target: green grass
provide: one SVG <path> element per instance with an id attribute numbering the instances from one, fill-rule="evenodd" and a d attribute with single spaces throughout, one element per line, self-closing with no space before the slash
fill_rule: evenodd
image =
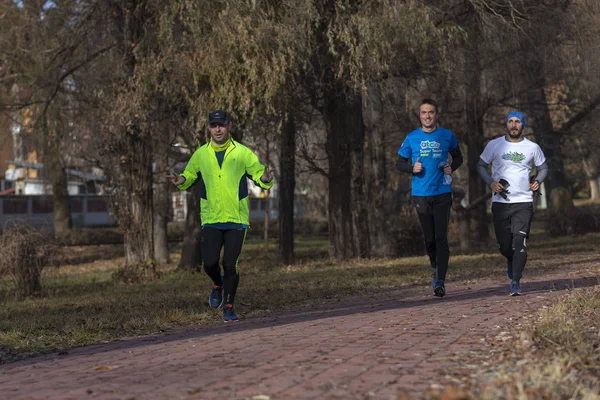
<path id="1" fill-rule="evenodd" d="M 83 248 L 69 248 L 74 252 L 68 258 L 72 263 L 57 269 L 48 269 L 43 273 L 43 297 L 16 302 L 11 295 L 7 283 L 0 285 L 0 362 L 8 362 L 29 353 L 64 350 L 77 346 L 114 340 L 120 338 L 154 333 L 180 326 L 217 323 L 221 321 L 220 313 L 208 308 L 207 299 L 210 283 L 205 274 L 175 271 L 180 249 L 177 245 L 172 250 L 173 263 L 160 267 L 162 278 L 146 284 L 123 285 L 115 283 L 110 276 L 123 264 L 122 245 L 108 245 Z M 353 294 L 368 294 L 378 290 L 429 284 L 431 269 L 425 256 L 392 259 L 354 260 L 338 263 L 327 260 L 327 239 L 299 236 L 296 242 L 297 264 L 292 266 L 277 265 L 276 260 L 276 243 L 272 241 L 270 251 L 264 252 L 260 238 L 251 237 L 245 245 L 240 262 L 241 283 L 238 292 L 237 308 L 242 317 L 250 317 L 288 309 L 303 304 L 324 301 Z M 538 274 L 562 268 L 568 263 L 597 256 L 596 244 L 600 238 L 600 234 L 595 233 L 576 237 L 552 238 L 539 237 L 531 241 L 530 256 L 526 274 Z M 462 280 L 505 275 L 505 261 L 491 245 L 488 253 L 451 256 L 449 280 Z"/>

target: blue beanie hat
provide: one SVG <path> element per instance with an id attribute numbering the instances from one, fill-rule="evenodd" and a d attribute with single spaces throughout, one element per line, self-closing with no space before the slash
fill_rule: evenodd
<path id="1" fill-rule="evenodd" d="M 509 119 L 512 117 L 517 117 L 522 123 L 522 127 L 525 128 L 526 126 L 526 122 L 524 114 L 518 111 L 511 111 L 507 116 L 505 122 L 507 124 Z"/>

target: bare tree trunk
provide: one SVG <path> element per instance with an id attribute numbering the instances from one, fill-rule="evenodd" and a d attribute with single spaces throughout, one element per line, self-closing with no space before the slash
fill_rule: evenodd
<path id="1" fill-rule="evenodd" d="M 120 227 L 124 234 L 125 265 L 130 266 L 142 266 L 154 263 L 154 239 L 152 173 L 152 149 L 144 137 L 133 133 L 125 136 L 126 146 L 117 154 L 118 162 L 118 167 L 113 173 L 112 179 L 115 183 L 112 197 L 113 209 Z"/>
<path id="2" fill-rule="evenodd" d="M 452 211 L 456 217 L 459 229 L 459 244 L 461 252 L 467 252 L 471 247 L 471 242 L 470 237 L 471 233 L 470 224 L 470 219 L 468 211 L 462 206 L 462 201 L 465 200 L 466 194 L 462 187 L 454 186 L 453 189 L 453 200 Z"/>
<path id="3" fill-rule="evenodd" d="M 458 222 L 459 230 L 459 247 L 462 252 L 467 252 L 470 248 L 470 243 L 469 236 L 471 233 L 469 215 L 459 205 L 459 209 L 456 213 Z"/>
<path id="4" fill-rule="evenodd" d="M 349 164 L 348 145 L 344 140 L 343 133 L 334 131 L 328 127 L 329 134 L 326 147 L 328 156 L 329 168 L 328 183 L 329 181 L 328 200 L 329 242 L 329 257 L 337 259 L 346 259 L 352 257 L 354 253 L 352 246 L 351 212 L 350 193 L 350 173 L 342 167 Z M 342 141 L 337 143 L 338 139 Z"/>
<path id="5" fill-rule="evenodd" d="M 362 118 L 362 100 L 358 98 L 353 108 L 358 111 L 358 115 L 354 116 L 356 124 L 356 131 L 352 138 L 352 145 L 350 155 L 352 176 L 350 190 L 352 205 L 351 215 L 352 217 L 352 235 L 354 242 L 354 257 L 358 257 L 371 258 L 371 244 L 369 224 L 368 205 L 365 193 L 365 172 L 364 149 L 364 124 Z"/>
<path id="6" fill-rule="evenodd" d="M 111 197 L 115 214 L 120 227 L 124 234 L 125 263 L 129 266 L 143 265 L 153 263 L 154 251 L 153 219 L 152 162 L 152 149 L 146 138 L 136 132 L 136 127 L 128 128 L 128 133 L 123 136 L 122 146 L 118 146 L 119 153 L 115 154 L 108 153 L 107 156 L 114 155 L 118 160 L 118 166 L 114 165 L 110 167 L 111 176 L 114 186 L 114 191 Z"/>
<path id="7" fill-rule="evenodd" d="M 269 243 L 269 214 L 270 208 L 269 197 L 270 191 L 264 191 L 264 199 L 265 203 L 264 208 L 264 230 L 263 234 L 264 244 L 264 248 L 265 252 L 268 251 Z M 270 168 L 270 163 L 269 144 L 267 139 L 266 150 L 265 168 Z"/>
<path id="8" fill-rule="evenodd" d="M 268 251 L 269 245 L 269 213 L 270 209 L 269 198 L 269 191 L 266 191 L 264 195 L 264 199 L 265 203 L 264 208 L 264 228 L 263 237 L 264 241 L 263 245 L 265 251 Z"/>
<path id="9" fill-rule="evenodd" d="M 362 115 L 362 98 L 344 83 L 344 78 L 339 77 L 331 66 L 338 62 L 337 57 L 332 51 L 331 40 L 327 33 L 337 18 L 336 3 L 330 0 L 315 2 L 319 17 L 312 63 L 315 69 L 307 80 L 306 87 L 314 106 L 322 112 L 327 134 L 326 149 L 328 160 L 328 185 L 329 256 L 338 259 L 344 259 L 352 257 L 370 257 L 370 241 L 367 205 L 364 184 L 364 125 Z M 352 9 L 358 3 L 354 0 L 345 3 L 345 7 Z"/>
<path id="10" fill-rule="evenodd" d="M 599 174 L 598 163 L 595 153 L 587 146 L 583 143 L 579 137 L 574 139 L 581 160 L 584 172 L 588 181 L 590 192 L 590 199 L 594 200 L 598 200 L 600 197 Z"/>
<path id="11" fill-rule="evenodd" d="M 389 234 L 388 214 L 385 205 L 385 198 L 389 191 L 387 187 L 388 183 L 388 174 L 386 165 L 387 159 L 385 140 L 385 132 L 382 125 L 384 112 L 381 90 L 377 85 L 370 85 L 367 94 L 363 99 L 363 103 L 365 131 L 365 172 L 366 182 L 365 186 L 367 198 L 369 199 L 368 218 L 371 248 L 371 255 L 378 256 L 389 256 L 393 254 L 392 244 Z"/>
<path id="12" fill-rule="evenodd" d="M 599 200 L 600 198 L 600 178 L 589 179 L 590 191 L 590 199 L 593 200 Z"/>
<path id="13" fill-rule="evenodd" d="M 44 143 L 43 157 L 45 166 L 47 169 L 52 188 L 54 203 L 54 232 L 56 237 L 60 237 L 70 231 L 72 224 L 69 201 L 67 178 L 60 152 L 61 125 L 59 121 L 48 121 L 48 114 L 42 115 L 42 124 Z"/>
<path id="14" fill-rule="evenodd" d="M 469 181 L 469 202 L 477 198 L 486 193 L 486 185 L 477 172 L 476 168 L 479 156 L 483 150 L 483 142 L 482 137 L 473 132 L 469 132 L 467 139 L 467 157 L 468 159 L 467 164 Z M 486 204 L 482 203 L 473 209 L 469 214 L 471 227 L 469 239 L 471 246 L 486 246 L 490 237 L 489 232 L 489 225 Z M 482 120 L 481 120 L 476 123 L 475 127 L 479 126 L 481 130 L 479 132 L 483 133 Z M 467 131 L 472 130 L 467 127 Z M 467 121 L 467 126 L 470 124 Z"/>
<path id="15" fill-rule="evenodd" d="M 466 90 L 465 94 L 466 104 L 466 121 L 465 130 L 467 149 L 468 187 L 469 199 L 471 203 L 486 192 L 486 186 L 477 171 L 477 165 L 480 155 L 483 151 L 483 140 L 484 130 L 483 125 L 484 111 L 481 86 L 482 71 L 478 46 L 480 31 L 479 22 L 474 13 L 468 25 L 469 39 L 466 46 L 465 53 Z M 487 245 L 489 238 L 489 231 L 486 204 L 482 203 L 476 207 L 469 213 L 471 226 L 471 235 L 469 239 L 472 245 L 483 246 Z"/>
<path id="16" fill-rule="evenodd" d="M 170 183 L 163 172 L 168 170 L 168 162 L 166 157 L 159 157 L 156 162 L 156 170 L 153 191 L 154 230 L 154 258 L 159 263 L 167 263 L 170 261 L 168 245 L 168 236 L 167 231 L 169 212 L 171 206 L 170 197 Z"/>
<path id="17" fill-rule="evenodd" d="M 294 195 L 296 182 L 295 177 L 296 130 L 293 114 L 290 114 L 284 123 L 281 141 L 280 158 L 280 175 L 278 183 L 279 191 L 279 254 L 281 262 L 287 265 L 295 263 L 294 246 Z"/>
<path id="18" fill-rule="evenodd" d="M 154 239 L 152 173 L 153 151 L 151 137 L 133 120 L 128 124 L 119 124 L 114 127 L 113 135 L 107 148 L 108 156 L 118 156 L 118 164 L 116 173 L 112 178 L 117 183 L 115 187 L 116 216 L 120 226 L 124 233 L 124 239 L 125 261 L 127 266 L 140 266 L 154 263 Z M 113 16 L 122 34 L 119 46 L 121 50 L 123 84 L 128 84 L 127 79 L 133 77 L 138 60 L 135 51 L 136 45 L 144 34 L 143 26 L 147 17 L 141 4 L 129 0 L 120 4 Z"/>
<path id="19" fill-rule="evenodd" d="M 337 81 L 326 94 L 324 110 L 324 116 L 328 134 L 326 148 L 329 164 L 329 218 L 330 256 L 339 259 L 354 257 L 370 257 L 370 247 L 368 217 L 366 201 L 364 193 L 364 162 L 363 158 L 364 130 L 362 115 L 362 105 L 360 97 L 346 93 L 345 87 Z"/>
<path id="20" fill-rule="evenodd" d="M 590 190 L 590 200 L 596 200 L 600 199 L 600 189 L 599 180 L 600 176 L 595 154 L 589 154 L 589 157 L 582 158 L 583 169 L 586 176 L 587 177 Z"/>
<path id="21" fill-rule="evenodd" d="M 201 247 L 202 239 L 202 235 L 200 213 L 200 185 L 192 185 L 191 194 L 188 199 L 183 241 L 182 251 L 178 269 L 187 270 L 200 270 L 202 263 L 202 251 Z"/>
<path id="22" fill-rule="evenodd" d="M 562 133 L 554 129 L 548 105 L 548 100 L 543 85 L 540 84 L 538 89 L 529 92 L 528 96 L 533 122 L 531 126 L 535 135 L 536 141 L 544 153 L 549 167 L 548 171 L 548 175 L 544 183 L 548 193 L 549 209 L 559 211 L 564 207 L 571 208 L 574 206 L 566 178 L 564 158 L 561 146 L 562 142 Z M 560 199 L 560 206 L 555 202 Z"/>

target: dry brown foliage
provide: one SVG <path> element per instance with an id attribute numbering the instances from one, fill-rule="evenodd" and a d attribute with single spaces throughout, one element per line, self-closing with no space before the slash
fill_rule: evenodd
<path id="1" fill-rule="evenodd" d="M 0 246 L 2 253 L 0 260 L 0 276 L 8 276 L 13 283 L 16 297 L 23 298 L 39 295 L 41 291 L 41 274 L 43 269 L 50 265 L 56 265 L 59 248 L 53 239 L 42 233 L 26 223 L 21 221 L 13 221 L 5 226 L 0 238 Z"/>

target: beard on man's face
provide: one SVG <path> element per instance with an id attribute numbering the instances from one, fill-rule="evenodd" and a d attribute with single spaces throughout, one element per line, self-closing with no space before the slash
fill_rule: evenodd
<path id="1" fill-rule="evenodd" d="M 510 129 L 509 128 L 508 133 L 511 138 L 516 138 L 520 137 L 522 133 L 522 129 Z"/>

